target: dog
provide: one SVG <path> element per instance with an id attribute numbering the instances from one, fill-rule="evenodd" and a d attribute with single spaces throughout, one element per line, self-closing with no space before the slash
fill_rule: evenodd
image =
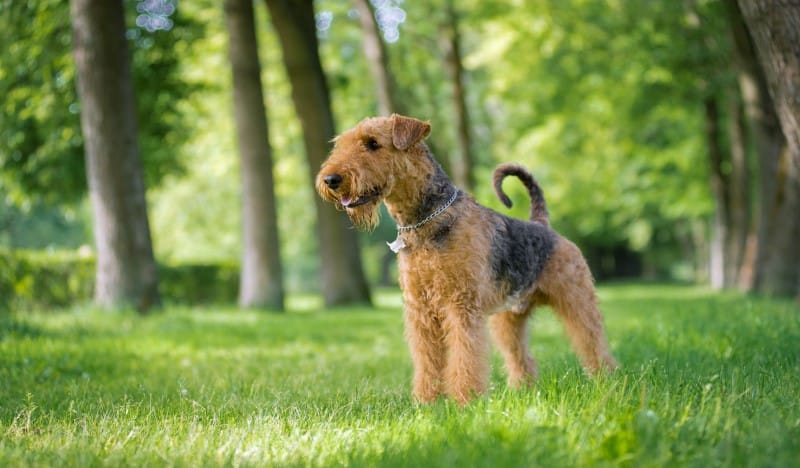
<path id="1" fill-rule="evenodd" d="M 335 138 L 332 152 L 322 165 L 314 185 L 322 198 L 344 210 L 358 229 L 373 229 L 379 222 L 379 205 L 383 202 L 397 225 L 398 237 L 388 245 L 398 255 L 399 281 L 403 294 L 406 337 L 414 366 L 413 395 L 418 402 L 432 402 L 444 394 L 463 404 L 487 391 L 489 378 L 489 334 L 503 355 L 511 387 L 529 386 L 537 377 L 536 362 L 529 352 L 527 323 L 537 305 L 550 305 L 562 322 L 583 367 L 591 374 L 618 368 L 609 349 L 590 271 L 579 248 L 551 228 L 543 192 L 531 173 L 517 164 L 502 164 L 495 169 L 493 183 L 497 195 L 506 206 L 512 206 L 501 185 L 504 178 L 513 175 L 523 182 L 531 199 L 530 220 L 524 221 L 506 216 L 481 205 L 451 182 L 424 142 L 431 130 L 430 124 L 414 118 L 394 114 L 389 117 L 368 118 Z"/>

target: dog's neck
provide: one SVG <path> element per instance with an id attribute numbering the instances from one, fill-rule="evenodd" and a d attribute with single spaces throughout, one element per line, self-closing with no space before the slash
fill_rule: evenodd
<path id="1" fill-rule="evenodd" d="M 439 210 L 452 203 L 457 195 L 458 189 L 447 176 L 441 167 L 433 158 L 427 148 L 423 145 L 430 167 L 427 177 L 419 180 L 403 180 L 404 190 L 408 194 L 404 196 L 385 200 L 388 211 L 399 227 L 407 227 L 419 225 Z"/>

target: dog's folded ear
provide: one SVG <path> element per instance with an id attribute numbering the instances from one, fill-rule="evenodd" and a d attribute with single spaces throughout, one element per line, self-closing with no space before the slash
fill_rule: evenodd
<path id="1" fill-rule="evenodd" d="M 407 117 L 397 114 L 393 114 L 391 118 L 393 126 L 392 133 L 392 140 L 395 147 L 400 150 L 406 150 L 424 139 L 430 134 L 431 126 L 427 123 L 413 118 Z"/>

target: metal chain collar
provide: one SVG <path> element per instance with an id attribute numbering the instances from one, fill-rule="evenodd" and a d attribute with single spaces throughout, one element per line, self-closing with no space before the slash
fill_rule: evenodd
<path id="1" fill-rule="evenodd" d="M 447 203 L 439 208 L 424 219 L 416 224 L 407 226 L 397 226 L 398 233 L 416 229 L 427 223 L 440 214 L 446 210 L 456 199 L 460 190 L 456 188 L 453 194 Z"/>

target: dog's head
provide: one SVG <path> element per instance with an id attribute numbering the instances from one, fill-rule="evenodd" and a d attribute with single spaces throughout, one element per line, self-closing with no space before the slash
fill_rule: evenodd
<path id="1" fill-rule="evenodd" d="M 430 124 L 413 118 L 394 114 L 389 117 L 368 118 L 336 138 L 333 150 L 322 166 L 316 180 L 316 188 L 321 197 L 345 211 L 359 229 L 373 229 L 379 222 L 379 203 L 391 196 L 402 183 L 404 178 L 411 177 L 420 172 L 420 157 L 425 152 L 420 143 L 430 134 Z"/>

